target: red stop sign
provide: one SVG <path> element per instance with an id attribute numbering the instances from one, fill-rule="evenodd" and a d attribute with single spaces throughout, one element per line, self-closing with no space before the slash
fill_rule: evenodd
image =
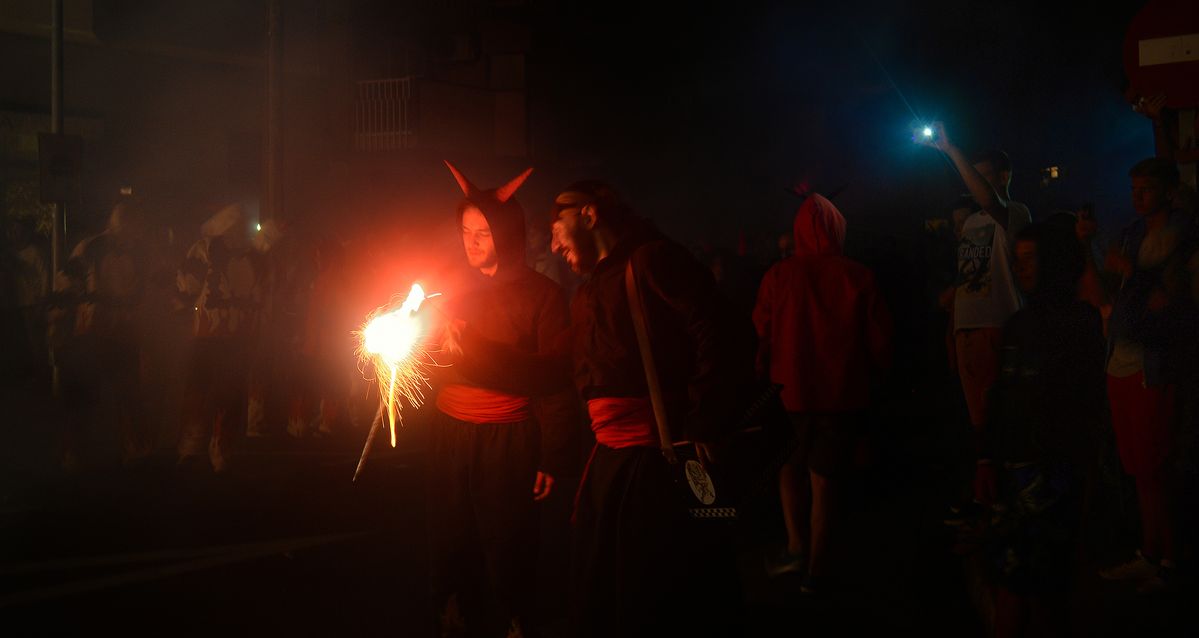
<path id="1" fill-rule="evenodd" d="M 1150 0 L 1131 22 L 1125 37 L 1123 50 L 1125 71 L 1133 91 L 1142 96 L 1166 94 L 1167 106 L 1177 109 L 1199 107 L 1199 3 L 1194 0 Z"/>

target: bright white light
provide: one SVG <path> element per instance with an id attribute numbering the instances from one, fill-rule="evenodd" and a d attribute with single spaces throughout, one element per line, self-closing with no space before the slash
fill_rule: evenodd
<path id="1" fill-rule="evenodd" d="M 414 285 L 408 297 L 399 309 L 376 317 L 370 321 L 363 331 L 365 352 L 378 356 L 389 366 L 397 366 L 410 356 L 422 332 L 420 322 L 413 315 L 425 298 L 424 290 L 418 285 Z"/>
<path id="2" fill-rule="evenodd" d="M 261 232 L 262 230 L 262 226 L 260 223 L 256 223 L 256 230 L 257 232 Z"/>
<path id="3" fill-rule="evenodd" d="M 926 138 L 928 137 L 932 137 L 934 132 L 933 131 L 930 127 L 924 127 L 922 131 L 922 133 Z"/>

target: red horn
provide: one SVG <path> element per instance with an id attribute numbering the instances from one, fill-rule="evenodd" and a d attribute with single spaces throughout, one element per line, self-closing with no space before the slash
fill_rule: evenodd
<path id="1" fill-rule="evenodd" d="M 499 202 L 506 203 L 524 183 L 533 171 L 533 167 L 530 167 L 509 182 L 503 186 L 496 190 L 496 197 Z"/>
<path id="2" fill-rule="evenodd" d="M 451 163 L 447 160 L 444 160 L 444 162 L 451 172 L 458 183 L 465 197 L 470 197 L 477 193 L 478 189 Z"/>

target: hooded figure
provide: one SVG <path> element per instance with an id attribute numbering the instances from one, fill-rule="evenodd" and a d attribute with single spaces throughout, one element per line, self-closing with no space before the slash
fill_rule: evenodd
<path id="1" fill-rule="evenodd" d="M 437 421 L 432 432 L 432 459 L 430 463 L 430 517 L 434 597 L 444 632 L 464 623 L 481 635 L 521 635 L 530 622 L 537 558 L 539 521 L 537 503 L 550 495 L 554 482 L 567 472 L 573 460 L 572 432 L 576 414 L 573 394 L 568 388 L 548 396 L 534 396 L 524 375 L 479 343 L 497 344 L 528 356 L 548 352 L 569 324 L 565 295 L 553 281 L 526 266 L 524 211 L 512 196 L 532 171 L 530 168 L 500 189 L 480 190 L 447 162 L 465 197 L 456 211 L 469 269 L 453 289 L 446 289 L 445 312 L 463 325 L 462 356 L 449 367 L 438 369 L 435 378 Z M 483 565 L 483 583 L 471 582 L 472 566 Z M 471 600 L 472 593 L 482 592 L 482 600 Z"/>
<path id="2" fill-rule="evenodd" d="M 446 162 L 464 194 L 464 198 L 457 208 L 457 217 L 460 228 L 465 213 L 473 207 L 485 217 L 495 244 L 495 253 L 499 264 L 507 267 L 508 275 L 516 274 L 526 264 L 525 245 L 525 222 L 523 209 L 514 197 L 516 191 L 527 179 L 532 172 L 532 168 L 527 169 L 504 186 L 484 191 L 475 186 L 450 163 Z"/>
<path id="3" fill-rule="evenodd" d="M 889 366 L 891 327 L 890 316 L 868 268 L 842 255 L 847 222 L 838 209 L 825 197 L 814 193 L 799 207 L 793 226 L 796 254 L 770 268 L 760 286 L 754 317 L 759 336 L 759 370 L 784 387 L 781 394 L 785 407 L 792 412 L 843 412 L 864 409 L 868 404 L 872 374 Z"/>
<path id="4" fill-rule="evenodd" d="M 850 463 L 854 441 L 855 414 L 869 407 L 871 384 L 890 363 L 891 319 L 869 269 L 843 255 L 846 221 L 830 200 L 814 192 L 802 204 L 794 219 L 795 255 L 772 266 L 762 281 L 753 317 L 759 336 L 759 372 L 783 387 L 781 397 L 795 428 L 799 447 L 779 473 L 779 491 L 787 533 L 787 547 L 769 568 L 772 575 L 806 570 L 802 591 L 818 592 L 835 570 L 830 563 L 829 541 L 837 533 L 832 514 L 838 510 L 838 476 Z"/>

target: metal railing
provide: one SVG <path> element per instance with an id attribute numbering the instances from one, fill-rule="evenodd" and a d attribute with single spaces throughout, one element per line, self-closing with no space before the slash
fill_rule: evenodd
<path id="1" fill-rule="evenodd" d="M 353 147 L 359 151 L 391 151 L 415 147 L 415 138 L 413 111 L 415 104 L 412 91 L 412 77 L 362 81 L 357 83 L 354 113 Z"/>

